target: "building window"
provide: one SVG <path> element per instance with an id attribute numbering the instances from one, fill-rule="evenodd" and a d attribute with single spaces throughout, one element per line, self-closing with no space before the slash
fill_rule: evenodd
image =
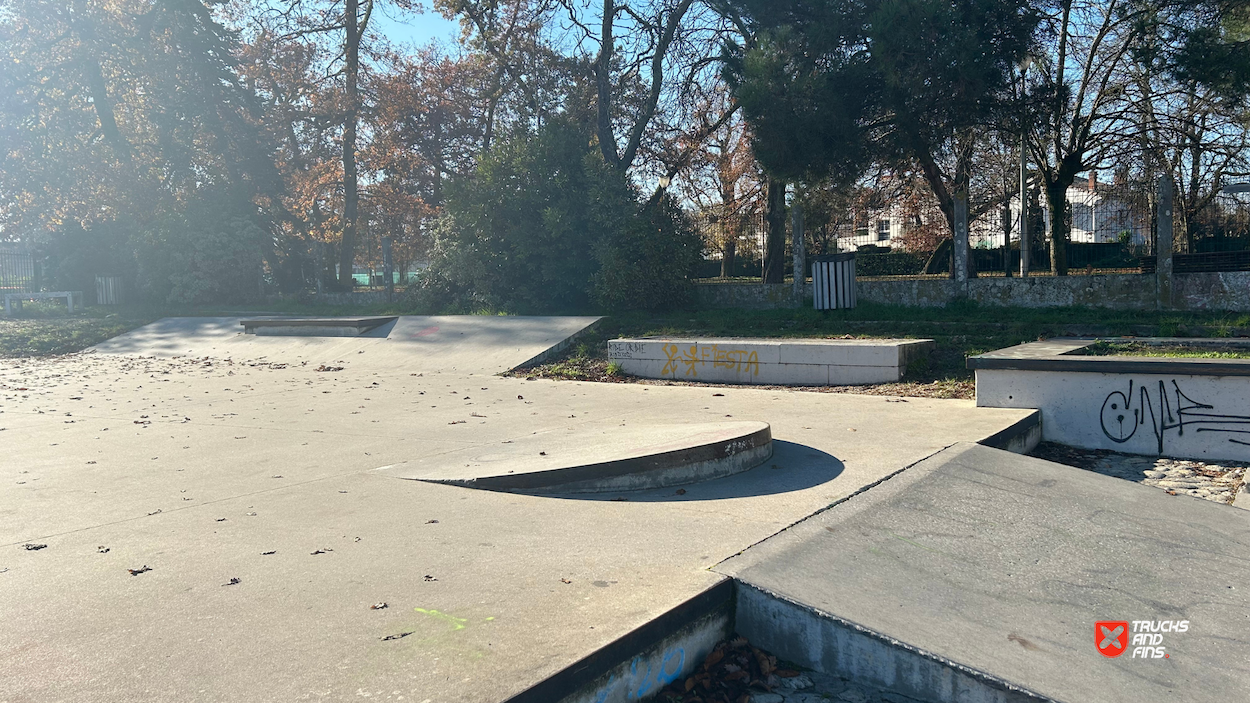
<path id="1" fill-rule="evenodd" d="M 878 220 L 877 225 L 877 241 L 888 241 L 890 238 L 890 220 Z"/>

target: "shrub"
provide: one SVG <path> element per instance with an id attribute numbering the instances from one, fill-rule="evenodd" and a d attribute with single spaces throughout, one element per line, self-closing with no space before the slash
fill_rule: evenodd
<path id="1" fill-rule="evenodd" d="M 605 165 L 586 128 L 566 121 L 552 120 L 536 132 L 520 131 L 500 140 L 483 156 L 472 176 L 450 186 L 444 216 L 434 225 L 431 267 L 418 287 L 416 305 L 433 309 L 473 309 L 482 307 L 515 312 L 551 312 L 580 310 L 592 305 L 609 308 L 652 308 L 679 301 L 700 255 L 700 241 L 679 211 L 664 205 L 649 208 L 640 202 L 638 191 L 622 173 Z"/>
<path id="2" fill-rule="evenodd" d="M 161 213 L 137 235 L 135 251 L 139 266 L 138 282 L 141 290 L 154 301 L 179 304 L 236 303 L 253 300 L 260 295 L 260 270 L 265 232 L 255 208 L 246 198 L 234 197 L 227 192 L 210 191 L 202 194 L 179 211 Z"/>

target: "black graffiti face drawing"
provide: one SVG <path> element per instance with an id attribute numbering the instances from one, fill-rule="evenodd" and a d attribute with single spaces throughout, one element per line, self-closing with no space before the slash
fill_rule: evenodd
<path id="1" fill-rule="evenodd" d="M 1101 411 L 1101 426 L 1106 436 L 1114 442 L 1123 443 L 1129 440 L 1136 432 L 1139 422 L 1138 410 L 1133 408 L 1130 412 L 1128 399 L 1125 393 L 1118 391 L 1114 391 L 1108 395 L 1103 404 Z"/>
<path id="2" fill-rule="evenodd" d="M 1130 379 L 1127 392 L 1113 391 L 1105 399 L 1101 409 L 1100 422 L 1104 434 L 1115 443 L 1124 443 L 1133 437 L 1139 426 L 1149 422 L 1156 441 L 1157 452 L 1162 455 L 1164 448 L 1164 437 L 1170 430 L 1183 437 L 1187 428 L 1198 433 L 1210 432 L 1243 436 L 1250 435 L 1250 416 L 1217 413 L 1213 405 L 1195 401 L 1182 391 L 1177 381 L 1172 379 L 1170 391 L 1163 380 L 1159 381 L 1154 399 L 1145 384 L 1137 388 L 1138 393 L 1134 394 L 1134 383 Z M 1250 441 L 1229 437 L 1227 441 L 1234 444 L 1250 446 Z"/>

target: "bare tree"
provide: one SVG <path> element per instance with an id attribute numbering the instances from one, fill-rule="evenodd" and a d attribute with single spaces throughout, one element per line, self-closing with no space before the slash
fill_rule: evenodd
<path id="1" fill-rule="evenodd" d="M 1043 41 L 1031 72 L 1030 92 L 1038 113 L 1031 118 L 1030 150 L 1049 214 L 1051 262 L 1056 275 L 1067 275 L 1066 247 L 1072 230 L 1066 193 L 1080 172 L 1105 165 L 1134 144 L 1140 144 L 1143 130 L 1151 130 L 1132 100 L 1134 53 L 1151 36 L 1153 11 L 1149 4 L 1122 0 L 1061 0 L 1046 6 L 1048 14 L 1043 23 Z"/>

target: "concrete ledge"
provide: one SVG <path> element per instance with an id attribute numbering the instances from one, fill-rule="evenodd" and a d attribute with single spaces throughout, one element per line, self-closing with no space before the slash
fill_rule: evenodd
<path id="1" fill-rule="evenodd" d="M 1041 441 L 1043 436 L 1041 412 L 1035 411 L 1011 426 L 977 442 L 981 445 L 1018 454 L 1026 454 L 1034 449 Z"/>
<path id="2" fill-rule="evenodd" d="M 1051 371 L 1089 373 L 1142 374 L 1180 374 L 1192 376 L 1250 376 L 1250 360 L 1152 357 L 1081 356 L 1072 353 L 1102 340 L 1096 339 L 1071 339 L 1060 338 L 1024 344 L 968 358 L 966 368 L 973 369 Z M 1150 338 L 1117 340 L 1113 338 L 1104 341 L 1128 341 L 1157 346 L 1174 345 L 1208 346 L 1247 346 L 1244 342 L 1230 339 L 1226 340 L 1171 338 Z"/>
<path id="3" fill-rule="evenodd" d="M 714 569 L 738 581 L 737 630 L 758 646 L 818 670 L 859 679 L 917 699 L 953 702 L 1050 699 L 1062 701 L 1219 701 L 1243 699 L 1250 670 L 1244 612 L 1250 603 L 1243 587 L 1250 576 L 1250 519 L 1244 511 L 1071 467 L 975 445 L 960 444 L 947 449 L 721 563 Z M 1115 659 L 1098 654 L 1097 622 L 1157 623 L 1133 626 Z M 1154 640 L 1143 635 L 1163 621 L 1193 623 Z"/>
<path id="4" fill-rule="evenodd" d="M 773 447 L 770 425 L 762 422 L 729 422 L 685 425 L 635 426 L 598 436 L 574 433 L 566 436 L 536 435 L 508 443 L 507 447 L 474 458 L 465 466 L 429 468 L 418 462 L 383 467 L 380 472 L 402 478 L 491 490 L 536 493 L 598 493 L 670 487 L 719 478 L 749 470 L 771 458 Z"/>
<path id="5" fill-rule="evenodd" d="M 304 318 L 253 318 L 241 320 L 240 325 L 244 326 L 244 333 L 262 336 L 333 336 L 352 337 L 361 335 L 382 325 L 396 320 L 397 316 L 382 316 L 376 317 Z"/>
<path id="6" fill-rule="evenodd" d="M 519 694 L 502 703 L 623 703 L 651 697 L 670 683 L 693 672 L 717 643 L 732 634 L 733 598 L 733 581 L 725 579 L 701 593 Z"/>
<path id="7" fill-rule="evenodd" d="M 916 699 L 960 703 L 1019 703 L 1051 700 L 986 674 L 925 652 L 900 641 L 747 584 L 737 583 L 735 630 L 757 646 L 767 649 L 779 657 L 812 669 L 882 686 Z"/>
<path id="8" fill-rule="evenodd" d="M 604 318 L 598 317 L 589 324 L 546 350 L 515 366 L 514 369 L 522 369 L 545 363 L 559 355 L 577 340 L 596 328 Z"/>
<path id="9" fill-rule="evenodd" d="M 1204 460 L 1250 461 L 1250 360 L 1071 356 L 1072 352 L 1099 341 L 1091 339 L 1055 339 L 1012 347 L 968 359 L 968 366 L 976 371 L 978 407 L 1035 408 L 1043 414 L 1042 438 L 1082 448 Z M 1132 341 L 1150 344 L 1190 344 L 1186 339 L 1158 338 Z"/>
<path id="10" fill-rule="evenodd" d="M 911 362 L 931 352 L 935 345 L 932 340 L 729 339 L 688 339 L 641 338 L 612 340 L 608 343 L 610 360 L 620 364 L 625 372 L 639 377 L 759 385 L 856 385 L 895 382 L 900 380 Z"/>

